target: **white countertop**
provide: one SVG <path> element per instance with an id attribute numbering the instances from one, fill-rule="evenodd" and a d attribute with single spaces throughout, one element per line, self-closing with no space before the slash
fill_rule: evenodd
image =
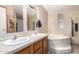
<path id="1" fill-rule="evenodd" d="M 28 46 L 29 46 L 34 43 L 40 40 L 44 37 L 48 35 L 46 34 L 41 34 L 43 35 L 36 36 L 32 37 L 34 36 L 30 36 L 30 40 L 27 42 L 15 45 L 11 45 L 7 46 L 9 45 L 4 45 L 2 40 L 1 42 L 0 40 L 0 54 L 11 54 L 16 52 Z"/>

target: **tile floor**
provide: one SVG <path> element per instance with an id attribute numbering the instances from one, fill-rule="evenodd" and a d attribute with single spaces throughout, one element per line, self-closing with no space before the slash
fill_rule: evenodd
<path id="1" fill-rule="evenodd" d="M 72 45 L 72 54 L 79 54 L 79 45 Z"/>

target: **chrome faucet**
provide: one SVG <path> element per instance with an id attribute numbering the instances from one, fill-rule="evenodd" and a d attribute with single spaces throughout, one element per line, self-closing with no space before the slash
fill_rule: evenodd
<path id="1" fill-rule="evenodd" d="M 18 39 L 17 38 L 17 35 L 15 35 L 13 39 L 14 40 Z"/>
<path id="2" fill-rule="evenodd" d="M 13 39 L 15 40 L 19 37 L 23 37 L 22 36 L 21 34 L 15 34 Z"/>

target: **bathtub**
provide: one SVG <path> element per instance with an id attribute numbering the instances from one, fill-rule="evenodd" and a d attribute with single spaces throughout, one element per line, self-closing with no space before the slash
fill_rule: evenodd
<path id="1" fill-rule="evenodd" d="M 60 35 L 54 34 L 49 34 L 48 37 L 50 39 L 51 39 L 55 40 L 53 39 L 57 40 L 68 39 L 69 39 L 69 36 Z"/>
<path id="2" fill-rule="evenodd" d="M 59 35 L 54 34 L 50 34 L 49 36 L 48 34 L 48 39 L 49 43 L 48 41 L 49 47 L 49 52 L 56 53 L 70 53 L 71 52 L 71 48 L 70 37 L 69 36 Z"/>

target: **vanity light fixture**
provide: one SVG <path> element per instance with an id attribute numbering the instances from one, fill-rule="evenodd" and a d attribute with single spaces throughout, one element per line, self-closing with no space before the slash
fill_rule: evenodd
<path id="1" fill-rule="evenodd" d="M 37 10 L 34 6 L 30 5 L 29 6 L 29 7 L 35 10 Z"/>

